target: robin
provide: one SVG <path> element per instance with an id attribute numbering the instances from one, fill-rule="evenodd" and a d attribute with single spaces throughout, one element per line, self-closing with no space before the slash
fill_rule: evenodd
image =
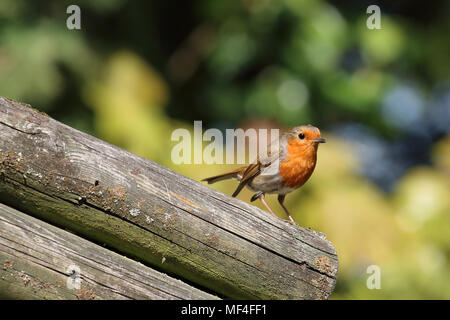
<path id="1" fill-rule="evenodd" d="M 239 184 L 232 196 L 236 197 L 245 186 L 246 186 L 256 193 L 251 197 L 252 202 L 259 198 L 270 213 L 276 216 L 264 199 L 265 194 L 278 194 L 278 200 L 293 225 L 295 223 L 289 212 L 283 203 L 286 195 L 300 187 L 309 179 L 313 172 L 316 165 L 318 145 L 326 142 L 321 136 L 319 129 L 311 125 L 305 125 L 292 128 L 281 135 L 280 139 L 271 143 L 267 150 L 267 155 L 258 157 L 257 161 L 245 166 L 232 171 L 201 180 L 211 184 L 219 181 L 233 178 L 238 180 Z"/>

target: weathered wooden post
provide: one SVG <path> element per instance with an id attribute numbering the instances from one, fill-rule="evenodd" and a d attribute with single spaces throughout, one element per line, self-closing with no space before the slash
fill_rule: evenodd
<path id="1" fill-rule="evenodd" d="M 294 226 L 242 201 L 230 197 L 157 164 L 62 124 L 20 103 L 0 97 L 0 202 L 46 222 L 71 231 L 86 239 L 101 244 L 159 270 L 185 280 L 199 288 L 205 288 L 221 297 L 260 299 L 327 299 L 334 289 L 338 264 L 336 251 L 323 234 Z"/>
<path id="2" fill-rule="evenodd" d="M 203 292 L 184 283 L 109 250 L 70 233 L 4 205 L 0 203 L 0 299 L 78 299 L 82 300 L 105 299 L 217 299 L 217 297 Z"/>

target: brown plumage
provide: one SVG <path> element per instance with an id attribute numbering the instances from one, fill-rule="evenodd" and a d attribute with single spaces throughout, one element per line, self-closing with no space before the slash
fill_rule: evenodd
<path id="1" fill-rule="evenodd" d="M 270 212 L 275 215 L 265 201 L 263 196 L 267 193 L 271 193 L 278 194 L 278 201 L 288 216 L 292 223 L 295 223 L 290 214 L 283 204 L 286 194 L 302 186 L 310 177 L 314 171 L 317 159 L 317 151 L 319 143 L 324 143 L 325 139 L 321 138 L 319 129 L 310 125 L 291 128 L 280 137 L 279 141 L 272 142 L 272 144 L 276 143 L 273 154 L 271 151 L 271 145 L 267 147 L 268 153 L 266 157 L 258 157 L 256 162 L 229 172 L 201 180 L 206 181 L 210 184 L 219 181 L 233 178 L 238 180 L 239 184 L 232 196 L 234 197 L 238 195 L 245 186 L 256 192 L 251 200 L 251 202 L 259 198 Z"/>

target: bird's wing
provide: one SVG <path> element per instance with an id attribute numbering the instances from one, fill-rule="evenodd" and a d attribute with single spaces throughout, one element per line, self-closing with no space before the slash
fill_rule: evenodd
<path id="1" fill-rule="evenodd" d="M 242 177 L 238 186 L 232 196 L 235 197 L 239 194 L 243 187 L 253 180 L 254 178 L 262 173 L 265 174 L 277 173 L 280 154 L 278 139 L 276 141 L 272 141 L 270 145 L 267 148 L 267 155 L 258 155 L 257 160 L 246 167 L 242 173 Z"/>
<path id="2" fill-rule="evenodd" d="M 246 185 L 255 177 L 260 174 L 261 170 L 261 166 L 259 162 L 255 163 L 253 163 L 246 167 L 245 171 L 242 173 L 242 177 L 238 186 L 232 196 L 232 197 L 236 197 L 240 192 L 243 188 Z"/>
<path id="3" fill-rule="evenodd" d="M 259 150 L 257 161 L 254 161 L 260 163 L 262 167 L 267 167 L 277 160 L 278 160 L 281 155 L 280 146 L 280 138 L 279 140 L 277 136 L 276 138 L 272 140 L 270 144 L 268 144 L 267 149 L 268 150 Z"/>

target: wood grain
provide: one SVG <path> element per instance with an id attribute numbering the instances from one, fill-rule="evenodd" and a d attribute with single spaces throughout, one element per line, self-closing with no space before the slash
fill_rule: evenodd
<path id="1" fill-rule="evenodd" d="M 0 130 L 2 134 L 0 141 L 0 201 L 43 220 L 75 232 L 92 241 L 103 243 L 129 256 L 202 287 L 207 288 L 223 297 L 265 299 L 327 299 L 334 289 L 338 264 L 336 251 L 323 234 L 294 226 L 238 199 L 232 198 L 159 165 L 60 123 L 22 104 L 0 97 Z"/>
<path id="2" fill-rule="evenodd" d="M 203 292 L 186 284 L 95 244 L 2 204 L 0 204 L 0 299 L 77 299 L 81 300 L 102 299 L 165 299 L 217 299 L 217 297 Z"/>

